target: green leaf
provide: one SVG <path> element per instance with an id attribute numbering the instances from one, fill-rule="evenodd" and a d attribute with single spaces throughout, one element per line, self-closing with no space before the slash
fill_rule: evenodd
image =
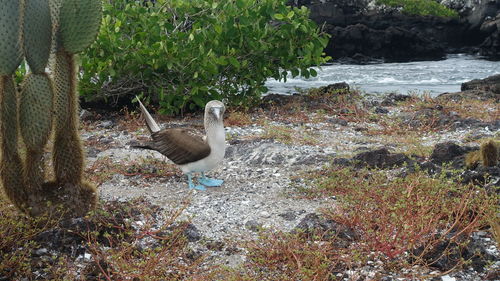
<path id="1" fill-rule="evenodd" d="M 240 66 L 240 63 L 233 57 L 229 57 L 228 59 L 230 64 L 237 68 L 241 67 Z"/>
<path id="2" fill-rule="evenodd" d="M 285 17 L 281 14 L 276 14 L 275 13 L 274 18 L 278 20 L 283 20 L 284 18 Z"/>
<path id="3" fill-rule="evenodd" d="M 216 25 L 215 24 L 214 29 L 218 34 L 221 34 L 222 32 L 222 27 L 220 25 Z"/>

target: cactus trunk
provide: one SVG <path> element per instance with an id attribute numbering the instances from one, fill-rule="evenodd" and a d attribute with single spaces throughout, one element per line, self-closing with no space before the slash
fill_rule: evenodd
<path id="1" fill-rule="evenodd" d="M 76 89 L 76 70 L 74 60 L 74 55 L 67 53 L 64 51 L 59 51 L 55 56 L 54 79 L 56 83 L 56 111 L 55 138 L 53 158 L 56 180 L 59 182 L 65 182 L 75 184 L 80 184 L 82 179 L 84 157 L 81 142 L 77 133 L 78 124 L 77 111 L 77 103 L 78 99 Z"/>

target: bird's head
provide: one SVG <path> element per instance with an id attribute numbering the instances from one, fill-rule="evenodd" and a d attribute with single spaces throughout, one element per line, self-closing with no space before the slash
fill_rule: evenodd
<path id="1" fill-rule="evenodd" d="M 205 116 L 209 118 L 213 118 L 216 120 L 222 120 L 225 109 L 225 108 L 224 104 L 220 101 L 216 100 L 211 100 L 213 101 L 208 102 L 205 107 Z"/>

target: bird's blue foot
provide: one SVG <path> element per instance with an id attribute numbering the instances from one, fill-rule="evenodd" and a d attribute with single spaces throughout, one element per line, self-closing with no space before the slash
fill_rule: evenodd
<path id="1" fill-rule="evenodd" d="M 202 185 L 198 185 L 190 184 L 189 187 L 190 189 L 201 190 L 199 191 L 204 191 L 207 189 Z"/>
<path id="2" fill-rule="evenodd" d="M 188 185 L 190 189 L 194 189 L 202 191 L 204 191 L 207 189 L 202 185 L 195 185 L 192 181 L 192 176 L 191 174 L 187 174 L 188 180 Z"/>
<path id="3" fill-rule="evenodd" d="M 199 180 L 200 183 L 206 186 L 211 187 L 217 187 L 222 185 L 224 181 L 222 180 L 210 178 L 205 177 L 205 176 L 202 172 L 202 176 Z"/>

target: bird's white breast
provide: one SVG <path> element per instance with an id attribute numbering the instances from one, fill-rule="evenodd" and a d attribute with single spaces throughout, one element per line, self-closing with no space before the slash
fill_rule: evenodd
<path id="1" fill-rule="evenodd" d="M 185 173 L 196 172 L 203 172 L 208 171 L 218 166 L 222 161 L 224 157 L 226 144 L 225 141 L 225 132 L 223 127 L 219 128 L 213 128 L 216 130 L 209 130 L 207 133 L 207 141 L 211 149 L 210 154 L 206 157 L 197 161 L 190 163 L 185 164 L 180 166 L 181 170 Z"/>

